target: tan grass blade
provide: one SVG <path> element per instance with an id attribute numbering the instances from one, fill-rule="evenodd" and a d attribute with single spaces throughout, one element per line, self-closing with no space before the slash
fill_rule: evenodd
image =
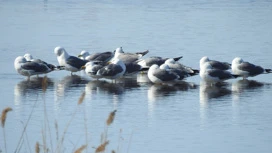
<path id="1" fill-rule="evenodd" d="M 40 153 L 40 147 L 39 142 L 36 142 L 35 149 L 35 153 Z"/>

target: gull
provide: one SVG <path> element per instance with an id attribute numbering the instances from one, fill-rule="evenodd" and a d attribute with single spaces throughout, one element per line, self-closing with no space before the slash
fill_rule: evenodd
<path id="1" fill-rule="evenodd" d="M 206 62 L 210 64 L 213 69 L 215 69 L 226 70 L 231 69 L 231 64 L 226 62 L 222 62 L 214 60 L 210 60 L 207 56 L 205 56 L 201 58 L 200 61 L 200 69 L 203 64 L 204 66 L 204 62 L 205 64 Z"/>
<path id="2" fill-rule="evenodd" d="M 204 65 L 201 65 L 200 73 L 200 77 L 206 82 L 211 83 L 212 86 L 215 83 L 225 81 L 225 80 L 237 78 L 240 75 L 234 75 L 229 72 L 229 71 L 217 69 L 213 69 L 213 67 L 209 64 L 211 63 L 204 63 Z"/>
<path id="3" fill-rule="evenodd" d="M 152 65 L 149 69 L 147 74 L 149 79 L 150 79 L 150 81 L 156 84 L 172 83 L 176 81 L 180 78 L 177 74 L 171 71 L 167 71 L 166 69 L 161 69 L 157 64 L 153 64 L 155 65 Z"/>
<path id="4" fill-rule="evenodd" d="M 54 50 L 54 51 L 57 56 L 57 58 L 59 65 L 64 67 L 66 71 L 71 71 L 71 76 L 73 71 L 74 72 L 80 71 L 82 66 L 83 66 L 88 62 L 86 61 L 74 56 L 71 56 L 67 53 L 63 47 L 56 47 Z"/>
<path id="5" fill-rule="evenodd" d="M 15 59 L 14 64 L 15 70 L 20 74 L 28 77 L 28 81 L 30 78 L 30 76 L 35 75 L 44 74 L 54 71 L 45 64 L 33 61 L 27 61 L 23 56 L 19 56 Z"/>
<path id="6" fill-rule="evenodd" d="M 32 55 L 28 53 L 27 52 L 24 56 L 24 58 L 28 61 L 30 61 L 40 63 L 47 65 L 50 69 L 55 70 L 62 70 L 65 68 L 62 66 L 56 66 L 52 64 L 50 64 L 40 59 L 34 59 Z"/>
<path id="7" fill-rule="evenodd" d="M 117 48 L 114 52 L 114 56 L 113 59 L 117 59 L 122 60 L 125 64 L 128 63 L 136 62 L 138 60 L 149 52 L 148 50 L 143 52 L 131 53 L 125 53 L 122 48 L 123 47 L 121 47 Z"/>
<path id="8" fill-rule="evenodd" d="M 81 51 L 80 55 L 78 55 L 79 58 L 84 60 L 91 61 L 99 61 L 108 62 L 114 55 L 114 53 L 113 52 L 109 52 L 95 53 L 91 54 L 88 52 L 84 50 L 82 51 Z"/>
<path id="9" fill-rule="evenodd" d="M 100 79 L 102 77 L 99 75 L 97 75 L 97 73 L 100 69 L 104 67 L 101 63 L 102 62 L 96 61 L 89 61 L 91 62 L 87 62 L 83 67 L 82 65 L 82 69 L 85 69 L 86 74 L 91 77 L 96 79 Z"/>
<path id="10" fill-rule="evenodd" d="M 189 74 L 187 75 L 193 76 L 199 74 L 199 70 L 193 69 L 190 67 L 184 65 L 180 63 L 172 58 L 168 59 L 165 61 L 166 66 L 167 64 L 170 69 L 179 70 L 183 72 Z"/>
<path id="11" fill-rule="evenodd" d="M 252 77 L 256 76 L 260 74 L 263 74 L 272 73 L 272 70 L 270 69 L 266 69 L 260 66 L 255 65 L 251 63 L 243 61 L 243 59 L 239 57 L 237 57 L 233 59 L 232 64 L 232 70 L 233 74 L 239 75 L 243 77 L 243 79 L 246 79 L 248 77 Z"/>
<path id="12" fill-rule="evenodd" d="M 97 71 L 97 75 L 100 77 L 102 77 L 108 79 L 117 79 L 123 76 L 126 70 L 126 66 L 125 65 L 121 60 L 117 59 L 113 59 L 110 63 L 110 64 L 105 66 Z"/>
<path id="13" fill-rule="evenodd" d="M 148 68 L 152 66 L 153 64 L 157 64 L 159 66 L 165 63 L 166 60 L 170 58 L 165 58 L 157 56 L 151 56 L 153 57 L 149 57 L 145 59 L 141 59 L 137 61 L 139 62 L 136 62 L 144 68 Z M 181 56 L 179 57 L 173 58 L 174 61 L 177 61 L 183 57 Z"/>

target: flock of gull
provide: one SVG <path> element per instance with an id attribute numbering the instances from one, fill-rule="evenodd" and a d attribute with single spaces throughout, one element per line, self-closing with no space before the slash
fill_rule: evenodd
<path id="1" fill-rule="evenodd" d="M 226 62 L 222 62 L 214 60 L 210 60 L 206 55 L 200 59 L 200 69 L 194 69 L 188 66 L 183 65 L 179 61 L 182 57 L 182 56 L 174 58 L 167 58 L 156 56 L 145 58 L 142 57 L 150 51 L 148 51 L 133 53 L 128 53 L 124 52 L 122 47 L 117 48 L 112 52 L 103 52 L 90 54 L 90 53 L 84 50 L 77 56 L 70 56 L 63 47 L 57 47 L 53 50 L 57 57 L 58 65 L 49 64 L 40 59 L 34 59 L 31 54 L 28 53 L 23 56 L 19 56 L 15 59 L 14 64 L 15 69 L 20 75 L 27 76 L 30 80 L 30 76 L 44 74 L 58 70 L 63 70 L 70 71 L 71 73 L 83 70 L 85 71 L 87 75 L 94 79 L 107 79 L 116 80 L 123 77 L 132 76 L 138 73 L 146 73 L 150 81 L 156 84 L 166 84 L 170 83 L 173 84 L 178 83 L 191 76 L 200 75 L 201 79 L 211 85 L 230 79 L 241 77 L 244 79 L 256 76 L 260 74 L 272 73 L 272 70 L 261 67 L 245 61 L 239 57 L 234 58 L 231 64 Z"/>

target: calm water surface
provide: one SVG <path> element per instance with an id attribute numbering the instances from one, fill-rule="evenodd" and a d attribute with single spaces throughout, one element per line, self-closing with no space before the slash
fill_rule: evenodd
<path id="1" fill-rule="evenodd" d="M 68 72 L 64 71 L 48 73 L 48 86 L 44 93 L 42 87 L 42 78 L 33 77 L 30 82 L 15 72 L 13 62 L 16 57 L 29 52 L 36 58 L 40 58 L 50 63 L 57 64 L 57 59 L 53 52 L 55 47 L 61 45 L 72 55 L 77 55 L 81 50 L 85 49 L 91 52 L 111 51 L 120 46 L 127 52 L 133 52 L 149 50 L 148 56 L 157 56 L 172 57 L 183 56 L 181 62 L 194 68 L 199 68 L 199 59 L 206 54 L 212 59 L 231 62 L 234 57 L 239 56 L 248 61 L 253 62 L 268 68 L 272 66 L 272 42 L 272 3 L 266 0 L 256 1 L 243 0 L 239 1 L 202 1 L 198 0 L 188 1 L 173 0 L 167 1 L 160 0 L 156 1 L 127 1 L 123 0 L 117 1 L 104 0 L 100 1 L 75 0 L 65 1 L 36 1 L 32 0 L 22 1 L 8 1 L 0 0 L 0 41 L 1 63 L 0 81 L 1 85 L 0 92 L 1 101 L 0 108 L 12 107 L 13 111 L 8 114 L 5 129 L 8 152 L 14 152 L 18 145 L 25 123 L 27 126 L 19 152 L 33 152 L 36 141 L 42 144 L 45 136 L 50 152 L 55 152 L 57 143 L 69 122 L 73 118 L 64 139 L 64 144 L 61 152 L 70 152 L 84 144 L 89 143 L 88 152 L 94 152 L 93 147 L 97 147 L 101 141 L 101 135 L 105 130 L 105 123 L 109 113 L 116 109 L 117 111 L 113 124 L 109 127 L 107 136 L 110 141 L 106 151 L 115 150 L 119 152 L 142 153 L 158 152 L 162 153 L 169 152 L 204 153 L 219 152 L 223 153 L 240 152 L 253 153 L 258 152 L 267 153 L 271 152 L 272 134 L 272 75 L 261 75 L 244 82 L 238 79 L 228 81 L 219 86 L 205 87 L 198 76 L 187 79 L 182 85 L 168 86 L 154 85 L 149 82 L 145 75 L 139 75 L 134 78 L 121 80 L 117 85 L 110 82 L 93 80 L 80 71 L 73 76 Z M 3 138 L 3 132 L 0 132 L 0 150 L 5 151 L 5 142 Z M 83 104 L 77 106 L 78 99 L 85 90 L 86 94 Z M 58 126 L 58 131 L 55 127 L 56 122 Z"/>

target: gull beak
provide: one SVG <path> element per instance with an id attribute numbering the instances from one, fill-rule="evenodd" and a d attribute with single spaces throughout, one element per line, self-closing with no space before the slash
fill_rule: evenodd
<path id="1" fill-rule="evenodd" d="M 81 69 L 85 69 L 87 67 L 85 65 L 81 67 Z"/>

